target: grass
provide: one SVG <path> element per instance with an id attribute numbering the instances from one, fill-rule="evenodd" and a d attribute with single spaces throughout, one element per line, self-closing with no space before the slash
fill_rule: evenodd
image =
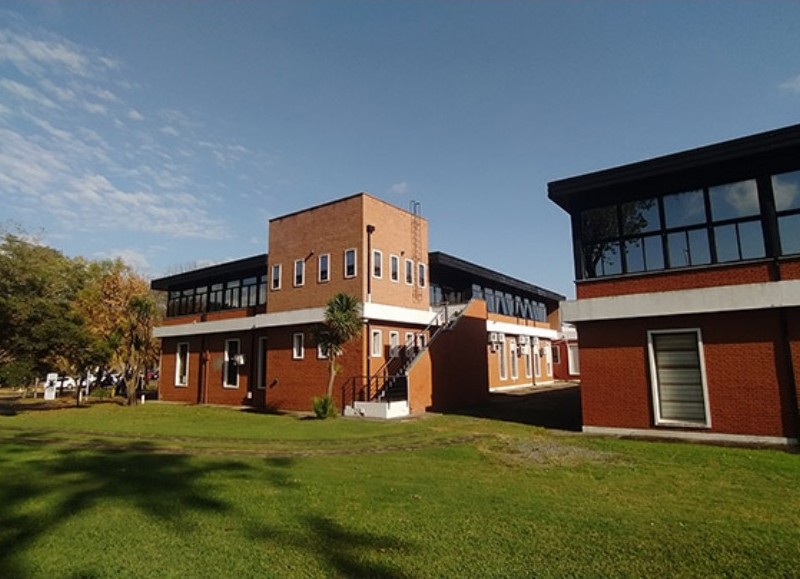
<path id="1" fill-rule="evenodd" d="M 345 420 L 317 421 L 216 408 L 154 404 L 130 408 L 100 403 L 89 407 L 41 411 L 23 409 L 0 417 L 0 577 L 189 576 L 372 576 L 395 577 L 472 576 L 797 576 L 800 565 L 800 455 L 782 451 L 604 439 L 558 434 L 525 425 L 460 416 L 435 416 L 400 422 Z"/>

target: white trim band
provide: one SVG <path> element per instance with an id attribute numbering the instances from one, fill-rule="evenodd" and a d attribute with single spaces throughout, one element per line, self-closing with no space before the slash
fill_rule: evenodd
<path id="1" fill-rule="evenodd" d="M 599 320 L 723 312 L 800 306 L 800 280 L 787 280 L 783 281 L 752 284 L 721 286 L 683 290 L 667 291 L 565 301 L 561 303 L 562 317 L 566 322 L 582 322 Z"/>
<path id="2" fill-rule="evenodd" d="M 559 334 L 557 330 L 529 326 L 491 320 L 487 320 L 487 332 L 495 332 L 512 335 L 522 335 L 554 340 L 558 339 Z"/>
<path id="3" fill-rule="evenodd" d="M 720 442 L 744 444 L 769 445 L 778 445 L 785 446 L 798 444 L 798 440 L 794 438 L 771 436 L 748 435 L 705 432 L 697 432 L 673 430 L 650 429 L 632 429 L 583 425 L 582 429 L 583 433 L 591 435 L 661 439 L 666 439 L 705 442 Z"/>

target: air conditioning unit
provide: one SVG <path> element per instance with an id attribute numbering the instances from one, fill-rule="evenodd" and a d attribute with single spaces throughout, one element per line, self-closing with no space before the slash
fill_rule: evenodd
<path id="1" fill-rule="evenodd" d="M 490 343 L 495 344 L 499 341 L 498 334 L 497 332 L 490 332 L 489 337 L 489 339 Z"/>
<path id="2" fill-rule="evenodd" d="M 506 337 L 505 334 L 501 333 L 498 333 L 498 341 L 499 343 L 503 343 L 506 341 Z"/>
<path id="3" fill-rule="evenodd" d="M 499 344 L 495 342 L 491 344 L 491 352 L 495 353 L 499 351 Z"/>
<path id="4" fill-rule="evenodd" d="M 528 336 L 520 335 L 517 340 L 520 345 L 526 345 L 529 343 Z"/>
<path id="5" fill-rule="evenodd" d="M 245 364 L 245 358 L 243 354 L 239 354 L 235 356 L 233 360 L 235 364 L 241 366 Z"/>

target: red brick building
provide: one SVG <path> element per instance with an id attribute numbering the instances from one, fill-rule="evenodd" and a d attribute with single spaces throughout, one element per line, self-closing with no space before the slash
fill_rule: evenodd
<path id="1" fill-rule="evenodd" d="M 562 304 L 563 319 L 576 325 L 579 332 L 584 431 L 590 432 L 764 443 L 797 443 L 800 425 L 796 376 L 800 373 L 800 125 L 550 183 L 549 197 L 571 215 L 577 300 Z"/>
<path id="2" fill-rule="evenodd" d="M 269 253 L 154 280 L 151 287 L 168 292 L 167 318 L 154 334 L 163 339 L 159 391 L 160 399 L 196 403 L 246 405 L 295 410 L 310 410 L 312 398 L 325 393 L 328 373 L 327 361 L 314 344 L 313 327 L 322 322 L 325 304 L 335 293 L 346 292 L 359 299 L 364 326 L 360 337 L 346 346 L 334 390 L 337 405 L 348 413 L 387 417 L 482 404 L 488 399 L 489 388 L 551 382 L 554 374 L 550 357 L 551 341 L 558 336 L 560 295 L 442 253 L 428 251 L 428 224 L 414 205 L 409 212 L 363 193 L 273 219 L 269 222 Z"/>

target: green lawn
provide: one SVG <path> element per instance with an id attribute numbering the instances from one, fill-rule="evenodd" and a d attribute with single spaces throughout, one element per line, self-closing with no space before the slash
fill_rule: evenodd
<path id="1" fill-rule="evenodd" d="M 199 576 L 610 576 L 799 576 L 800 567 L 800 455 L 782 451 L 601 439 L 553 433 L 523 425 L 459 416 L 433 416 L 401 422 L 378 422 L 344 419 L 324 421 L 248 413 L 230 409 L 154 404 L 129 408 L 102 403 L 88 408 L 0 413 L 0 577 Z"/>

